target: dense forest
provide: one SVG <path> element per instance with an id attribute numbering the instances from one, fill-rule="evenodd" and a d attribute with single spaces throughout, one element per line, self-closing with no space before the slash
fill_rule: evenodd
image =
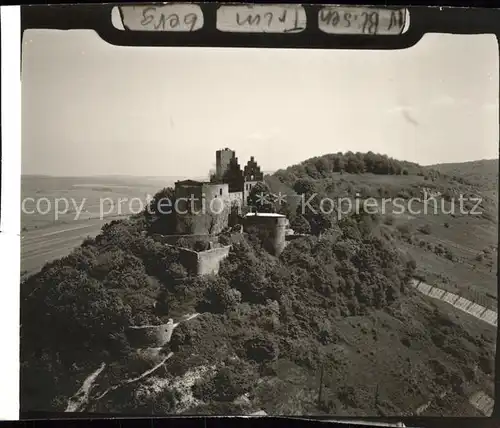
<path id="1" fill-rule="evenodd" d="M 435 174 L 435 172 L 429 170 L 417 164 L 405 161 L 401 161 L 391 158 L 386 155 L 376 154 L 372 152 L 362 153 L 344 152 L 335 154 L 330 154 L 311 158 L 301 163 L 276 172 L 275 175 L 283 181 L 289 183 L 299 178 L 307 178 L 317 179 L 326 178 L 332 173 L 348 173 L 355 174 L 370 173 L 382 175 Z"/>
<path id="2" fill-rule="evenodd" d="M 167 365 L 168 379 L 180 378 L 194 367 L 212 367 L 212 371 L 197 380 L 188 392 L 168 386 L 159 393 L 140 394 L 139 387 L 124 388 L 89 406 L 91 410 L 102 412 L 157 413 L 248 413 L 254 403 L 268 403 L 270 412 L 400 415 L 430 391 L 443 391 L 451 386 L 455 394 L 463 394 L 465 382 L 478 381 L 492 374 L 493 359 L 489 345 L 495 339 L 486 332 L 480 339 L 433 306 L 423 305 L 409 284 L 417 266 L 414 259 L 396 247 L 394 233 L 378 216 L 361 212 L 336 222 L 333 215 L 298 212 L 291 203 L 260 208 L 287 213 L 295 230 L 306 236 L 291 241 L 278 259 L 264 251 L 258 233 L 247 233 L 244 240 L 234 243 L 217 276 L 191 277 L 180 262 L 178 250 L 164 245 L 155 237 L 172 229 L 172 217 L 160 214 L 154 206 L 165 195 L 172 196 L 172 189 L 163 189 L 152 199 L 153 210 L 105 225 L 97 237 L 87 239 L 67 257 L 51 262 L 21 285 L 21 409 L 62 411 L 83 380 L 104 361 L 109 367 L 105 382 L 109 385 L 147 370 L 152 365 L 134 351 L 125 334 L 127 326 L 155 325 L 196 312 L 201 316 L 176 328 L 166 351 L 175 353 Z M 371 153 L 364 154 L 327 155 L 281 171 L 256 190 L 270 192 L 273 187 L 285 186 L 297 194 L 335 193 L 335 184 L 325 190 L 325 182 L 335 172 L 386 174 L 393 175 L 424 174 L 424 168 Z M 308 380 L 294 381 L 292 372 L 315 379 L 320 369 L 326 373 L 323 399 L 317 403 L 317 383 L 310 385 Z M 416 348 L 420 353 L 417 374 L 405 370 Z M 379 373 L 370 381 L 355 370 L 366 370 L 366 364 Z M 385 364 L 376 367 L 376 354 L 393 364 L 390 374 Z M 251 404 L 234 401 L 245 393 L 251 393 Z M 390 349 L 396 343 L 405 357 L 393 355 Z M 299 402 L 289 395 L 298 388 L 303 396 Z M 185 394 L 191 396 L 192 407 L 186 405 Z M 374 394 L 368 389 L 379 382 Z"/>

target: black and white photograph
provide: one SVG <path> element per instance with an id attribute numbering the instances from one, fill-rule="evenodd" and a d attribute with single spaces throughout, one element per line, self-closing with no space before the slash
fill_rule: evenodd
<path id="1" fill-rule="evenodd" d="M 20 412 L 40 412 L 151 416 L 182 415 L 230 415 L 362 417 L 489 417 L 493 409 L 497 326 L 499 94 L 499 46 L 495 34 L 468 35 L 429 33 L 409 48 L 381 50 L 112 45 L 91 30 L 55 30 L 28 29 L 22 35 L 21 161 Z"/>

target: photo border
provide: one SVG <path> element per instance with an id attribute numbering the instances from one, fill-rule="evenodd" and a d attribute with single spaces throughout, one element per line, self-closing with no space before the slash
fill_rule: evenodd
<path id="1" fill-rule="evenodd" d="M 2 348 L 8 352 L 2 351 L 0 377 L 2 383 L 0 399 L 0 419 L 18 419 L 19 413 L 19 312 L 15 310 L 19 305 L 20 239 L 20 218 L 19 214 L 21 161 L 20 150 L 21 137 L 20 122 L 20 71 L 21 43 L 24 30 L 31 28 L 62 29 L 93 29 L 108 43 L 123 46 L 197 46 L 326 49 L 403 49 L 415 45 L 425 33 L 432 32 L 460 34 L 496 34 L 498 46 L 500 27 L 500 9 L 486 9 L 434 7 L 408 7 L 410 14 L 410 27 L 408 32 L 401 36 L 346 36 L 325 34 L 319 31 L 317 24 L 317 15 L 320 5 L 303 5 L 307 12 L 308 26 L 304 32 L 295 34 L 274 34 L 256 35 L 236 33 L 220 33 L 214 28 L 217 4 L 194 2 L 202 7 L 205 18 L 204 28 L 196 33 L 149 33 L 141 34 L 117 30 L 111 25 L 111 10 L 117 4 L 85 5 L 62 5 L 10 6 L 1 8 L 2 102 L 2 207 L 1 215 L 0 252 L 3 260 L 9 260 L 2 267 L 2 285 L 0 293 L 0 321 L 2 325 Z M 402 420 L 408 426 L 443 426 L 443 418 L 402 418 L 391 418 L 394 422 Z M 481 426 L 486 418 L 454 418 L 453 426 Z M 498 400 L 495 396 L 495 406 L 492 419 L 500 417 Z M 500 389 L 499 376 L 495 377 L 496 396 Z M 85 414 L 79 414 L 78 419 L 85 418 Z M 107 418 L 114 415 L 100 415 Z M 497 332 L 497 351 L 499 346 Z M 376 418 L 364 418 L 371 421 Z"/>

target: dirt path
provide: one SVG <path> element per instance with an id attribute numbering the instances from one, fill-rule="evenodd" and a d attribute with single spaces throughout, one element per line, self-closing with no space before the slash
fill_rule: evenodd
<path id="1" fill-rule="evenodd" d="M 89 401 L 97 401 L 101 399 L 110 392 L 124 386 L 138 381 L 152 374 L 153 373 L 166 363 L 167 360 L 174 355 L 171 351 L 160 363 L 135 378 L 125 380 L 109 388 L 103 393 L 93 400 L 89 400 L 91 390 L 95 381 L 99 375 L 104 369 L 106 365 L 104 361 L 98 369 L 87 377 L 83 383 L 82 387 L 68 400 L 68 404 L 65 412 L 80 412 L 89 405 Z M 178 322 L 173 325 L 174 330 L 180 323 L 185 322 L 197 317 L 201 314 L 199 313 L 192 314 L 183 316 Z"/>
<path id="2" fill-rule="evenodd" d="M 80 411 L 85 406 L 88 401 L 91 389 L 96 379 L 106 366 L 107 365 L 103 362 L 99 368 L 85 379 L 81 388 L 77 392 L 77 393 L 68 400 L 68 404 L 65 412 L 76 412 Z"/>
<path id="3" fill-rule="evenodd" d="M 143 373 L 139 376 L 135 378 L 125 380 L 116 385 L 113 386 L 107 389 L 106 391 L 92 401 L 98 401 L 108 394 L 110 392 L 120 388 L 124 386 L 138 381 L 148 376 L 153 373 L 166 363 L 166 361 L 173 356 L 173 352 L 170 352 L 162 361 L 152 368 Z"/>

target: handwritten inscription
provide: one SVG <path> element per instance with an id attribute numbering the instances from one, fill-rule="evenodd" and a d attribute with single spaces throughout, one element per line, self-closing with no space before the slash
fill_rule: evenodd
<path id="1" fill-rule="evenodd" d="M 306 27 L 306 14 L 304 8 L 298 5 L 254 5 L 250 6 L 244 5 L 240 6 L 233 5 L 219 7 L 217 11 L 217 30 L 227 32 L 256 32 L 279 33 L 294 33 L 303 31 Z"/>
<path id="2" fill-rule="evenodd" d="M 407 16 L 407 9 L 401 9 L 397 10 L 389 9 L 382 9 L 351 7 L 326 7 L 320 10 L 318 19 L 320 30 L 327 33 L 338 34 L 353 34 L 380 35 L 401 34 L 405 27 Z"/>
<path id="3" fill-rule="evenodd" d="M 203 14 L 199 5 L 189 4 L 169 4 L 161 6 L 121 6 L 120 10 L 124 27 L 129 30 L 136 31 L 165 31 L 188 32 L 195 31 L 203 27 Z"/>

